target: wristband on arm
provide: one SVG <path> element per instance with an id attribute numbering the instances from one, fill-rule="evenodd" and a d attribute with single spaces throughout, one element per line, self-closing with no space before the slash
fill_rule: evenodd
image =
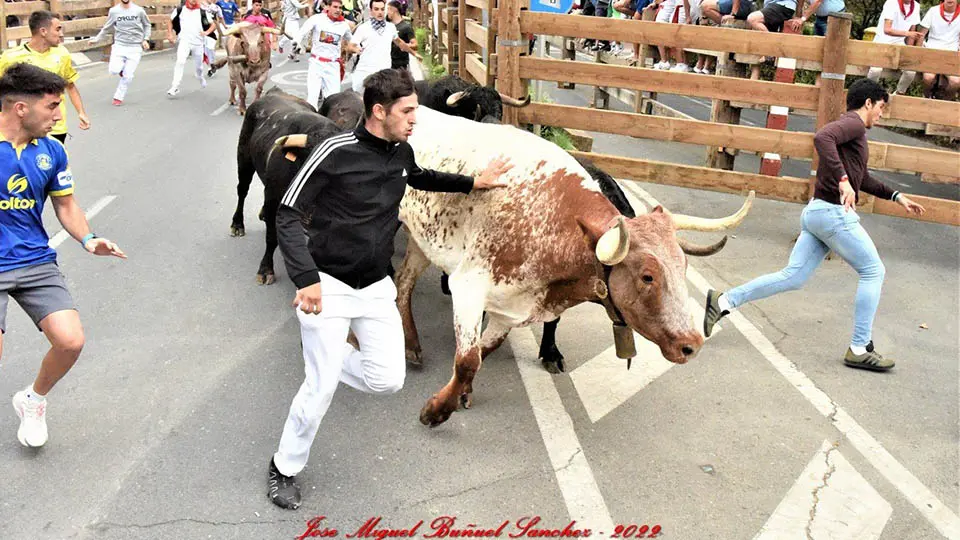
<path id="1" fill-rule="evenodd" d="M 839 183 L 849 182 L 849 177 L 845 174 L 840 178 Z"/>
<path id="2" fill-rule="evenodd" d="M 97 235 L 91 232 L 86 235 L 82 238 L 80 242 L 82 247 L 86 250 L 86 243 L 92 239 L 97 237 Z"/>

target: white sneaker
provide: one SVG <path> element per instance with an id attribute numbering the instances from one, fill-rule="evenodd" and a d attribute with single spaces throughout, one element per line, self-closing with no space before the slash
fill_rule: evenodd
<path id="1" fill-rule="evenodd" d="M 177 87 L 172 87 L 167 91 L 167 95 L 170 97 L 174 97 L 178 95 L 180 91 L 181 90 Z"/>
<path id="2" fill-rule="evenodd" d="M 689 71 L 687 64 L 683 63 L 679 63 L 671 69 L 670 70 L 670 71 L 675 72 L 684 72 L 684 73 Z"/>
<path id="3" fill-rule="evenodd" d="M 670 68 L 670 66 L 669 62 L 659 62 L 655 64 L 654 65 L 654 69 L 659 70 L 666 70 Z"/>
<path id="4" fill-rule="evenodd" d="M 206 88 L 207 86 L 207 79 L 201 76 L 200 80 L 201 88 Z"/>
<path id="5" fill-rule="evenodd" d="M 26 447 L 41 447 L 48 441 L 48 432 L 45 417 L 47 404 L 46 400 L 40 401 L 33 400 L 28 398 L 24 389 L 15 394 L 12 401 L 14 409 L 21 421 L 17 434 L 19 442 Z"/>
<path id="6" fill-rule="evenodd" d="M 700 68 L 695 66 L 692 71 L 697 74 L 701 74 L 706 73 L 700 69 L 702 68 Z"/>

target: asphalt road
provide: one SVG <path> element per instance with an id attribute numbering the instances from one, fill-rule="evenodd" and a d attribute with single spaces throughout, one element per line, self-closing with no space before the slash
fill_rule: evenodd
<path id="1" fill-rule="evenodd" d="M 264 227 L 255 217 L 263 196 L 255 190 L 247 201 L 247 237 L 231 238 L 227 232 L 235 203 L 235 145 L 241 119 L 224 105 L 228 82 L 222 73 L 204 90 L 187 76 L 178 99 L 166 99 L 173 57 L 165 53 L 145 57 L 123 108 L 109 106 L 115 82 L 100 65 L 82 71 L 79 84 L 94 126 L 68 140 L 80 205 L 100 210 L 91 220 L 94 231 L 115 241 L 130 255 L 127 261 L 92 258 L 69 239 L 59 246 L 59 261 L 79 306 L 88 341 L 79 363 L 49 397 L 50 442 L 38 452 L 22 448 L 14 437 L 18 421 L 12 410 L 0 416 L 0 539 L 48 539 L 289 539 L 303 534 L 314 516 L 346 538 L 371 517 L 383 517 L 378 527 L 411 528 L 423 519 L 417 534 L 429 533 L 433 519 L 453 515 L 459 528 L 496 528 L 508 520 L 501 537 L 517 532 L 517 519 L 541 516 L 536 528 L 562 529 L 573 519 L 600 538 L 612 537 L 617 525 L 660 526 L 662 539 L 829 538 L 960 538 L 958 324 L 958 229 L 866 214 L 863 218 L 887 266 L 885 289 L 874 331 L 878 350 L 898 359 L 897 369 L 883 375 L 850 370 L 840 363 L 849 336 L 856 275 L 838 259 L 826 262 L 808 288 L 745 308 L 727 321 L 695 360 L 684 366 L 667 366 L 643 343 L 630 371 L 609 352 L 612 341 L 602 308 L 582 305 L 564 316 L 557 339 L 567 359 L 567 373 L 551 377 L 535 361 L 540 329 L 519 330 L 485 363 L 475 386 L 474 405 L 432 431 L 416 421 L 420 407 L 449 377 L 454 348 L 449 298 L 440 294 L 436 270 L 426 273 L 414 297 L 427 364 L 408 373 L 404 390 L 394 395 L 374 398 L 341 386 L 318 435 L 308 467 L 301 475 L 305 503 L 296 513 L 276 509 L 266 498 L 266 466 L 276 446 L 287 409 L 303 375 L 292 286 L 277 255 L 278 284 L 258 287 L 253 277 L 262 252 Z M 691 300 L 702 305 L 705 287 L 725 288 L 784 265 L 798 227 L 800 206 L 760 200 L 722 253 L 690 262 Z M 0 396 L 9 396 L 32 381 L 46 343 L 19 308 L 11 306 L 0 369 Z M 629 192 L 635 206 L 660 201 L 673 211 L 718 216 L 738 208 L 739 197 L 630 182 Z M 687 154 L 645 141 L 598 136 L 597 151 L 669 158 Z M 282 87 L 302 94 L 304 63 L 276 67 Z M 52 236 L 60 228 L 49 210 L 46 222 Z"/>

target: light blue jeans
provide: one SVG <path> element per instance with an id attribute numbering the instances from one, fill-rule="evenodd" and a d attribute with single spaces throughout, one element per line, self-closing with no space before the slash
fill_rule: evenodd
<path id="1" fill-rule="evenodd" d="M 781 271 L 762 276 L 724 293 L 731 306 L 735 307 L 786 291 L 800 289 L 811 276 L 830 250 L 834 251 L 859 273 L 859 282 L 855 299 L 855 321 L 851 345 L 864 346 L 871 341 L 873 320 L 878 306 L 885 270 L 872 239 L 861 225 L 858 214 L 853 211 L 844 212 L 844 207 L 814 198 L 804 209 L 801 216 L 801 233 L 791 254 L 788 265 Z"/>

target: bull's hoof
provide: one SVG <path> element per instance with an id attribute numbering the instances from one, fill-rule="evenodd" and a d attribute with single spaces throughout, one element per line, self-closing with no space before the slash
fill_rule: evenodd
<path id="1" fill-rule="evenodd" d="M 246 111 L 244 110 L 238 110 L 239 117 L 240 116 L 244 116 Z"/>
<path id="2" fill-rule="evenodd" d="M 274 272 L 271 270 L 269 271 L 264 271 L 258 272 L 256 280 L 259 285 L 268 285 L 275 284 L 276 280 Z"/>
<path id="3" fill-rule="evenodd" d="M 245 236 L 245 228 L 242 226 L 232 225 L 230 228 L 230 235 L 233 237 L 241 237 Z"/>
<path id="4" fill-rule="evenodd" d="M 462 408 L 466 409 L 470 409 L 472 406 L 472 393 L 465 393 L 460 395 L 460 404 Z"/>
<path id="5" fill-rule="evenodd" d="M 423 365 L 422 355 L 422 351 L 416 350 L 406 349 L 405 354 L 407 364 L 412 367 L 421 368 Z"/>
<path id="6" fill-rule="evenodd" d="M 445 402 L 440 401 L 437 395 L 433 395 L 427 402 L 422 409 L 419 417 L 421 424 L 432 428 L 438 426 L 448 420 L 449 418 L 456 409 L 457 400 L 451 405 Z"/>
<path id="7" fill-rule="evenodd" d="M 263 207 L 261 207 L 258 213 L 258 219 L 263 222 L 267 222 L 266 221 L 264 217 L 264 211 Z"/>
<path id="8" fill-rule="evenodd" d="M 563 360 L 564 358 L 558 349 L 554 346 L 551 351 L 547 355 L 540 358 L 543 368 L 548 372 L 555 374 L 559 374 L 564 372 L 565 368 Z"/>

